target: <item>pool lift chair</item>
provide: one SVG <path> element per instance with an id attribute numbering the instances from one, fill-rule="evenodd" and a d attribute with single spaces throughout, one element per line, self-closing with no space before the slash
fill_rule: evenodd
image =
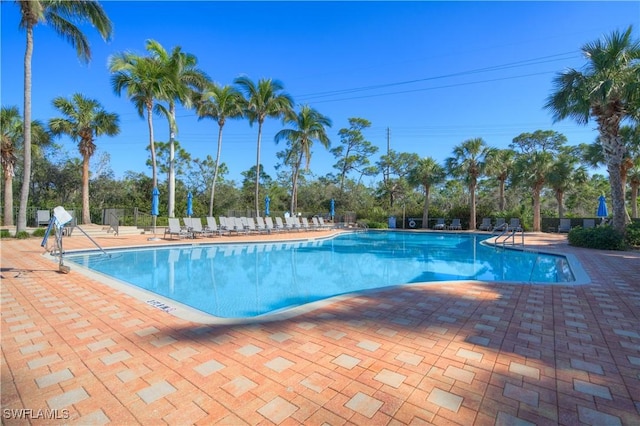
<path id="1" fill-rule="evenodd" d="M 70 267 L 65 265 L 63 260 L 64 252 L 62 243 L 66 225 L 73 221 L 74 217 L 61 206 L 56 206 L 53 211 L 54 213 L 50 220 L 46 229 L 44 237 L 41 243 L 41 247 L 45 247 L 54 256 L 59 256 L 59 272 L 66 274 L 70 272 Z M 110 257 L 110 255 L 90 236 L 79 226 L 77 224 L 73 224 L 73 226 L 83 233 L 92 243 L 106 255 Z M 55 244 L 51 249 L 47 248 L 48 239 L 51 233 L 52 231 L 55 238 Z"/>

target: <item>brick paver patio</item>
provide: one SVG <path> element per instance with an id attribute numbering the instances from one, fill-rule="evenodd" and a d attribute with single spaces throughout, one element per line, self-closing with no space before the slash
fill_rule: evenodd
<path id="1" fill-rule="evenodd" d="M 290 319 L 271 322 L 228 325 L 204 325 L 183 320 L 72 270 L 69 274 L 58 273 L 56 264 L 43 257 L 39 239 L 2 241 L 1 270 L 2 424 L 214 424 L 237 425 L 275 424 L 336 425 L 416 424 L 507 425 L 640 425 L 640 253 L 577 249 L 566 245 L 566 235 L 534 234 L 526 236 L 527 247 L 575 255 L 592 279 L 589 285 L 522 285 L 471 282 L 404 287 L 345 298 Z M 169 243 L 148 241 L 145 236 L 112 236 L 96 238 L 103 247 Z M 84 236 L 65 238 L 66 249 L 92 246 Z M 304 234 L 288 234 L 293 239 Z"/>

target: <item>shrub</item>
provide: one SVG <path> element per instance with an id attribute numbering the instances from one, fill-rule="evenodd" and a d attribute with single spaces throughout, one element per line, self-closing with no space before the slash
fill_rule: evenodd
<path id="1" fill-rule="evenodd" d="M 388 227 L 387 223 L 380 222 L 367 219 L 364 219 L 357 222 L 367 226 L 370 229 L 385 229 Z"/>
<path id="2" fill-rule="evenodd" d="M 625 242 L 623 236 L 612 227 L 607 225 L 608 226 L 599 226 L 592 228 L 587 228 L 577 227 L 572 229 L 568 235 L 568 241 L 571 246 L 581 247 L 610 250 L 625 250 Z"/>
<path id="3" fill-rule="evenodd" d="M 32 234 L 32 236 L 37 237 L 44 237 L 44 236 L 46 232 L 46 228 L 37 228 Z"/>
<path id="4" fill-rule="evenodd" d="M 0 238 L 4 239 L 5 238 L 10 238 L 11 236 L 11 235 L 10 231 L 6 229 L 2 229 L 1 231 L 0 229 Z"/>
<path id="5" fill-rule="evenodd" d="M 640 221 L 634 220 L 631 224 L 627 225 L 626 230 L 626 242 L 631 246 L 640 247 Z"/>
<path id="6" fill-rule="evenodd" d="M 31 236 L 30 235 L 27 231 L 21 231 L 17 233 L 16 232 L 15 238 L 20 239 L 27 239 Z"/>

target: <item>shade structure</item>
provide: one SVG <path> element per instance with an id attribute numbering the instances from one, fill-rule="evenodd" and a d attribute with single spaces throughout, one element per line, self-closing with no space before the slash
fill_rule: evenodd
<path id="1" fill-rule="evenodd" d="M 151 214 L 153 216 L 158 216 L 159 214 L 159 197 L 160 193 L 157 187 L 154 187 L 152 191 L 152 195 Z"/>
<path id="2" fill-rule="evenodd" d="M 599 203 L 598 204 L 597 217 L 602 218 L 606 218 L 608 215 L 608 211 L 605 198 L 602 194 L 598 199 Z"/>
<path id="3" fill-rule="evenodd" d="M 187 209 L 186 213 L 188 217 L 191 217 L 193 214 L 193 197 L 191 192 L 188 192 L 187 199 Z"/>
<path id="4" fill-rule="evenodd" d="M 334 218 L 335 214 L 335 201 L 336 200 L 332 199 L 330 201 L 330 215 L 332 219 Z"/>
<path id="5" fill-rule="evenodd" d="M 271 197 L 267 196 L 265 198 L 265 216 L 269 216 L 270 214 L 270 198 Z"/>

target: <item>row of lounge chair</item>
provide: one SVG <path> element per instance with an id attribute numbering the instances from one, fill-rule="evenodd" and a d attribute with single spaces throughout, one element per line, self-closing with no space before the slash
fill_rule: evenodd
<path id="1" fill-rule="evenodd" d="M 285 221 L 280 217 L 275 217 L 275 222 L 273 217 L 230 217 L 220 216 L 218 221 L 213 217 L 206 217 L 207 224 L 204 227 L 200 218 L 182 218 L 183 226 L 178 218 L 169 218 L 168 226 L 165 231 L 164 238 L 169 236 L 172 240 L 174 236 L 181 238 L 212 237 L 216 236 L 237 234 L 262 233 L 299 231 L 307 231 L 328 229 L 333 226 L 325 223 L 322 217 L 313 217 L 311 224 L 306 217 L 285 217 Z"/>
<path id="2" fill-rule="evenodd" d="M 567 218 L 561 218 L 560 221 L 557 231 L 560 233 L 568 233 L 572 228 L 571 223 L 571 219 Z M 582 227 L 586 229 L 587 228 L 594 228 L 595 226 L 595 219 L 583 219 L 583 223 Z"/>
<path id="3" fill-rule="evenodd" d="M 461 221 L 459 218 L 454 218 L 449 225 L 447 225 L 444 218 L 437 218 L 433 229 L 438 230 L 462 230 Z"/>
<path id="4" fill-rule="evenodd" d="M 494 225 L 491 218 L 483 218 L 482 222 L 478 227 L 479 230 L 486 231 L 520 230 L 522 229 L 519 218 L 512 218 L 508 224 L 504 218 L 497 218 Z M 448 226 L 444 218 L 437 218 L 433 229 L 438 230 L 462 230 L 461 221 L 457 218 L 452 219 L 451 223 Z"/>

